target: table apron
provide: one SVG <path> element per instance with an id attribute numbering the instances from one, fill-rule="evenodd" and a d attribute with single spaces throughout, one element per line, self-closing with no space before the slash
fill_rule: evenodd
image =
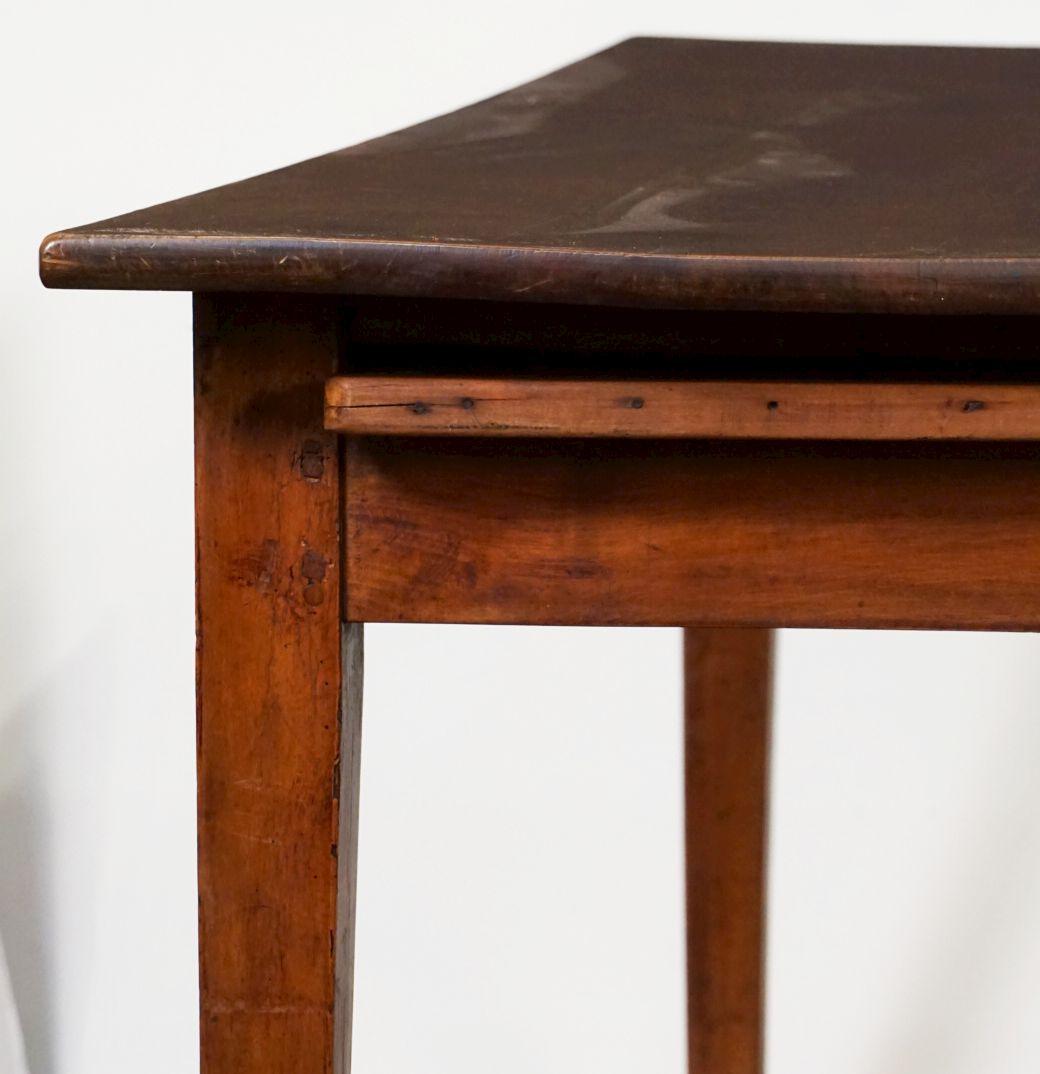
<path id="1" fill-rule="evenodd" d="M 1029 630 L 1040 628 L 1040 449 L 1026 445 L 961 445 L 488 440 L 460 438 L 346 437 L 344 605 L 347 620 L 373 621 L 604 625 L 721 625 Z"/>

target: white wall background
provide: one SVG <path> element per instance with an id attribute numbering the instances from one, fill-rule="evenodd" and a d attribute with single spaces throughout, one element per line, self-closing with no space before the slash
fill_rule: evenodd
<path id="1" fill-rule="evenodd" d="M 33 1074 L 175 1074 L 196 1070 L 193 659 L 189 298 L 179 295 L 45 293 L 35 280 L 35 246 L 45 232 L 201 189 L 338 147 L 471 101 L 634 33 L 804 39 L 1040 44 L 1040 11 L 1017 0 L 881 0 L 865 6 L 794 0 L 591 2 L 277 3 L 182 0 L 177 6 L 60 0 L 5 10 L 0 38 L 0 91 L 4 120 L 0 213 L 0 926 Z M 373 627 L 369 631 L 360 905 L 357 1074 L 680 1072 L 682 1039 L 678 633 L 672 632 Z M 1040 1061 L 1040 647 L 1032 637 L 801 633 L 781 637 L 771 947 L 770 1074 L 1036 1074 Z"/>

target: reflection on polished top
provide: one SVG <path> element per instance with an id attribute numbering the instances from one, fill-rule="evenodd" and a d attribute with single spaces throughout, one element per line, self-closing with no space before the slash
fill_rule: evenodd
<path id="1" fill-rule="evenodd" d="M 603 304 L 656 308 L 998 313 L 1040 312 L 1040 50 L 866 46 L 634 39 L 491 99 L 385 137 L 214 190 L 49 237 L 41 253 L 41 276 L 51 286 L 232 290 L 302 290 L 358 294 Z"/>

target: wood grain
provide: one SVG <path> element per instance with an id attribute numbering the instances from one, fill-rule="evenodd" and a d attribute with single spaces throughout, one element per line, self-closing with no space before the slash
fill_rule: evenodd
<path id="1" fill-rule="evenodd" d="M 1034 629 L 1040 627 L 1040 465 L 1035 448 L 1016 445 L 791 444 L 636 441 L 546 441 L 397 438 L 349 438 L 346 483 L 348 522 L 345 575 L 349 618 L 368 621 Z"/>
<path id="2" fill-rule="evenodd" d="M 764 963 L 768 781 L 773 633 L 765 630 L 718 628 L 685 630 L 685 784 L 689 1068 L 690 1073 L 762 1074 L 764 1045 Z"/>
<path id="3" fill-rule="evenodd" d="M 811 382 L 525 380 L 353 375 L 331 378 L 326 387 L 325 427 L 340 433 L 378 435 L 458 435 L 493 437 L 588 437 L 901 440 L 935 439 L 1040 440 L 1040 386 L 1026 385 L 815 383 Z"/>
<path id="4" fill-rule="evenodd" d="M 333 1064 L 337 869 L 340 805 L 353 818 L 355 786 L 340 786 L 341 681 L 344 677 L 340 633 L 340 479 L 336 438 L 321 428 L 321 390 L 337 363 L 336 312 L 327 302 L 310 298 L 197 297 L 196 304 L 196 486 L 197 490 L 199 881 L 202 1074 L 331 1074 Z M 355 762 L 345 768 L 354 781 Z"/>
<path id="5" fill-rule="evenodd" d="M 1035 125 L 1040 103 L 1040 50 L 804 44 L 636 38 L 450 115 L 251 179 L 47 237 L 41 249 L 41 275 L 48 286 L 293 291 L 645 308 L 934 313 L 1040 313 L 1040 221 L 1033 190 L 1040 159 Z"/>

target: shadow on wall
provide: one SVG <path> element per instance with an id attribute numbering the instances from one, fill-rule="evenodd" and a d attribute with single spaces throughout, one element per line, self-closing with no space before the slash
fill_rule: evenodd
<path id="1" fill-rule="evenodd" d="M 6 959 L 0 936 L 0 1074 L 26 1074 L 26 1067 L 21 1029 L 17 1010 L 11 992 Z"/>
<path id="2" fill-rule="evenodd" d="M 37 706 L 31 703 L 0 718 L 0 860 L 5 864 L 0 873 L 0 932 L 6 952 L 15 1006 L 32 1059 L 32 1071 L 45 1074 L 53 1070 L 53 1056 L 46 1027 L 50 1020 L 51 1005 L 47 990 L 49 945 L 44 942 L 44 873 L 46 813 L 47 805 L 39 765 L 30 744 L 29 726 Z"/>
<path id="3" fill-rule="evenodd" d="M 103 790 L 108 721 L 112 709 L 103 702 L 111 696 L 111 651 L 100 629 L 11 703 L 12 685 L 24 677 L 24 669 L 3 666 L 12 652 L 25 651 L 24 638 L 18 646 L 0 646 L 0 674 L 5 679 L 5 710 L 0 710 L 0 933 L 5 948 L 15 1007 L 20 1020 L 30 1074 L 56 1074 L 60 1067 L 75 1069 L 59 1062 L 59 1049 L 73 1055 L 88 1029 L 83 993 L 91 978 L 91 941 L 96 900 L 100 811 L 105 800 Z M 76 933 L 77 966 L 63 957 L 62 938 Z M 6 632 L 14 629 L 19 601 L 4 600 Z M 79 1002 L 63 1003 L 62 981 L 70 994 L 79 994 Z M 76 901 L 58 898 L 59 891 L 76 889 Z"/>

